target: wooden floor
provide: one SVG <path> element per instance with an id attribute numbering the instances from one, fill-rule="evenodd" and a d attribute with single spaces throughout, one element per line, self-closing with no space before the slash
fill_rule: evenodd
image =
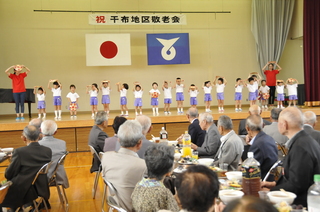
<path id="1" fill-rule="evenodd" d="M 98 188 L 95 199 L 92 198 L 92 190 L 95 173 L 91 174 L 89 170 L 91 166 L 92 156 L 89 152 L 82 152 L 80 153 L 70 153 L 66 158 L 65 165 L 65 169 L 67 173 L 69 179 L 70 187 L 66 191 L 67 196 L 69 201 L 69 212 L 75 212 L 84 211 L 88 212 L 95 211 L 101 211 L 101 206 L 103 187 L 103 181 L 100 179 Z M 51 205 L 51 212 L 65 212 L 60 204 L 59 199 L 56 188 L 50 188 L 51 196 L 49 200 Z M 10 162 L 6 161 L 1 163 L 0 172 L 0 180 L 4 180 L 4 174 L 6 167 Z M 105 207 L 105 211 L 108 211 L 106 205 Z"/>

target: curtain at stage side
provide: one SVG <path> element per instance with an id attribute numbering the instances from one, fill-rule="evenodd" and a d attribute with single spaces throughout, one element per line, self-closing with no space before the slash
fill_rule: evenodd
<path id="1" fill-rule="evenodd" d="M 305 105 L 310 106 L 320 106 L 320 0 L 304 0 L 304 9 L 303 32 L 304 67 L 305 87 L 305 94 L 306 100 Z"/>
<path id="2" fill-rule="evenodd" d="M 294 6 L 295 0 L 252 0 L 252 9 L 251 26 L 251 30 L 254 36 L 256 44 L 257 54 L 257 59 L 261 68 L 269 61 L 279 61 L 283 51 L 287 38 L 290 27 Z"/>

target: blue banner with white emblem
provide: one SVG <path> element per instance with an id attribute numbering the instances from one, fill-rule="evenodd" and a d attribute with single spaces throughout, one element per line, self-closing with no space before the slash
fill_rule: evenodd
<path id="1" fill-rule="evenodd" d="M 147 41 L 148 65 L 156 65 L 177 64 L 190 64 L 189 36 L 189 33 L 167 33 L 165 34 L 147 34 Z"/>

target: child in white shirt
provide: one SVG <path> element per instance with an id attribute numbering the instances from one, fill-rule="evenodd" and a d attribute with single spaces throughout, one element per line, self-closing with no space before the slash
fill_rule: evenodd
<path id="1" fill-rule="evenodd" d="M 291 106 L 293 102 L 293 107 L 294 106 L 296 106 L 297 99 L 298 99 L 297 95 L 297 91 L 298 83 L 297 79 L 289 78 L 286 83 L 287 83 L 286 87 L 288 91 L 289 101 L 289 106 Z"/>
<path id="2" fill-rule="evenodd" d="M 77 117 L 78 102 L 79 95 L 75 92 L 76 88 L 76 86 L 72 84 L 71 86 L 70 84 L 70 91 L 67 95 L 66 97 L 68 98 L 69 102 L 69 107 L 71 118 L 72 119 L 76 119 Z"/>
<path id="3" fill-rule="evenodd" d="M 281 108 L 282 109 L 284 108 L 283 103 L 283 102 L 285 99 L 284 93 L 284 89 L 286 85 L 283 80 L 277 80 L 277 84 L 276 88 L 277 94 L 277 102 L 278 104 L 277 108 Z"/>
<path id="4" fill-rule="evenodd" d="M 37 107 L 38 111 L 38 116 L 39 120 L 41 118 L 41 114 L 43 114 L 43 119 L 47 118 L 46 117 L 46 112 L 45 110 L 46 106 L 45 99 L 46 91 L 44 90 L 42 86 L 34 86 L 34 90 L 33 92 L 36 96 L 37 94 L 38 103 Z M 37 93 L 36 91 L 37 88 Z"/>
<path id="5" fill-rule="evenodd" d="M 190 96 L 190 103 L 191 107 L 197 108 L 196 107 L 198 102 L 197 101 L 197 95 L 199 94 L 198 89 L 194 84 L 191 84 L 188 91 Z"/>
<path id="6" fill-rule="evenodd" d="M 266 80 L 262 80 L 261 83 L 261 85 L 259 89 L 259 92 L 261 96 L 261 101 L 262 109 L 268 109 L 267 102 L 268 97 L 269 99 L 269 92 L 270 88 L 266 85 Z"/>
<path id="7" fill-rule="evenodd" d="M 216 76 L 216 77 L 213 83 L 216 88 L 218 104 L 219 113 L 223 113 L 224 111 L 224 90 L 225 86 L 227 83 L 226 79 L 224 77 Z"/>

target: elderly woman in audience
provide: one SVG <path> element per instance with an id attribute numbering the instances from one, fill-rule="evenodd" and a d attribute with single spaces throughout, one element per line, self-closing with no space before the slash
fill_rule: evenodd
<path id="1" fill-rule="evenodd" d="M 174 151 L 173 147 L 167 146 L 160 144 L 153 144 L 146 149 L 145 156 L 145 161 L 148 171 L 148 179 L 142 179 L 136 186 L 132 194 L 132 199 L 133 211 L 142 211 L 146 212 L 157 211 L 163 209 L 173 211 L 179 211 L 178 205 L 175 199 L 170 190 L 165 187 L 163 183 L 164 177 L 171 172 L 173 166 L 174 156 Z"/>
<path id="2" fill-rule="evenodd" d="M 105 139 L 105 142 L 103 150 L 105 152 L 110 151 L 114 151 L 116 150 L 116 146 L 118 142 L 118 138 L 117 134 L 120 126 L 127 120 L 125 117 L 116 116 L 114 119 L 112 127 L 113 128 L 115 133 L 113 137 L 109 137 Z M 119 145 L 120 147 L 120 144 Z"/>

